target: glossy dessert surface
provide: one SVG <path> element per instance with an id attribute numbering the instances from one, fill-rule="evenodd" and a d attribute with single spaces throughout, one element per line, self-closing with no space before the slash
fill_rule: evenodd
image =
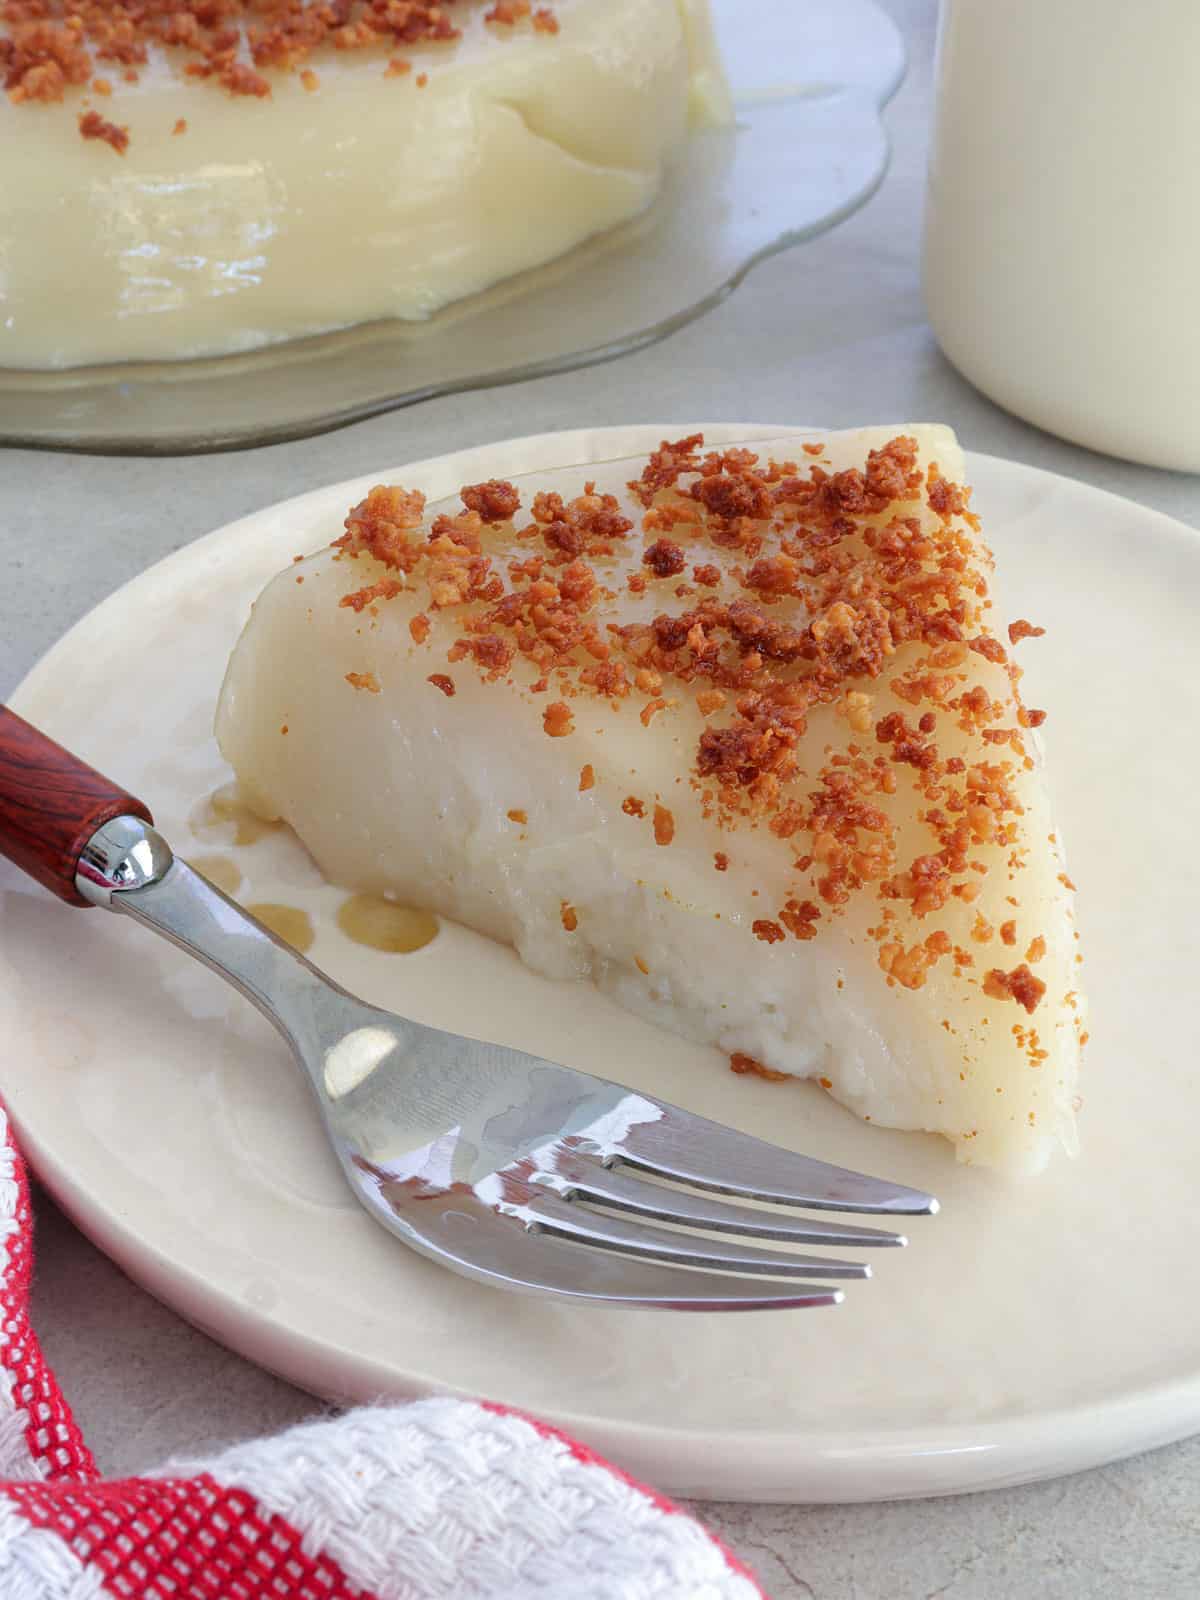
<path id="1" fill-rule="evenodd" d="M 690 123 L 724 119 L 729 107 L 704 5 L 696 0 L 570 0 L 504 22 L 475 0 L 438 8 L 404 7 L 441 16 L 455 36 L 414 38 L 383 27 L 377 6 L 342 6 L 349 22 L 313 42 L 275 41 L 261 12 L 233 7 L 235 50 L 214 54 L 214 28 L 197 34 L 206 52 L 160 42 L 167 25 L 151 7 L 156 34 L 118 48 L 83 29 L 77 48 L 0 23 L 0 63 L 10 91 L 0 102 L 0 138 L 23 159 L 8 161 L 0 191 L 0 245 L 5 291 L 0 366 L 43 368 L 219 355 L 379 318 L 417 319 L 561 253 L 649 207 Z M 373 21 L 377 31 L 351 48 L 352 34 Z M 104 58 L 105 49 L 135 57 L 130 65 Z"/>
<path id="2" fill-rule="evenodd" d="M 867 1121 L 943 1133 L 965 1161 L 1028 1173 L 1074 1142 L 1074 1101 L 1084 1022 L 1071 885 L 1051 811 L 1037 731 L 1045 713 L 1022 705 L 1016 656 L 1037 626 L 1002 614 L 991 593 L 992 563 L 948 428 L 869 429 L 709 452 L 698 435 L 592 471 L 487 480 L 435 505 L 399 486 L 380 486 L 349 511 L 342 538 L 282 572 L 261 596 L 230 664 L 217 721 L 222 750 L 256 811 L 289 822 L 331 882 L 425 906 L 513 945 L 532 968 L 555 978 L 588 978 L 630 1010 L 725 1052 L 736 1071 L 809 1077 Z"/>

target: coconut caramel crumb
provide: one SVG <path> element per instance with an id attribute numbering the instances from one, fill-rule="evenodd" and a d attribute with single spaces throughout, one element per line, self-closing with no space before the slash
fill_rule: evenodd
<path id="1" fill-rule="evenodd" d="M 991 998 L 1003 1000 L 1012 998 L 1032 1015 L 1046 991 L 1046 985 L 1034 975 L 1027 964 L 1023 963 L 1006 974 L 1002 969 L 993 969 L 987 973 L 983 981 L 983 992 Z"/>
<path id="2" fill-rule="evenodd" d="M 551 737 L 562 737 L 570 733 L 573 727 L 573 717 L 569 706 L 564 701 L 556 701 L 547 706 L 542 717 L 544 732 Z"/>
<path id="3" fill-rule="evenodd" d="M 485 524 L 499 523 L 511 520 L 520 506 L 520 495 L 512 483 L 506 480 L 491 479 L 486 482 L 463 487 L 460 492 L 462 501 L 467 509 L 476 512 Z"/>
<path id="4" fill-rule="evenodd" d="M 799 902 L 793 898 L 788 900 L 779 912 L 779 921 L 792 936 L 802 941 L 806 941 L 816 937 L 817 933 L 816 925 L 820 917 L 820 908 L 810 900 Z"/>
<path id="5" fill-rule="evenodd" d="M 1014 645 L 1024 638 L 1035 638 L 1044 636 L 1046 630 L 1042 627 L 1036 626 L 1024 619 L 1019 619 L 1009 625 L 1008 632 L 1010 643 Z"/>
<path id="6" fill-rule="evenodd" d="M 768 1068 L 755 1058 L 743 1052 L 733 1052 L 729 1058 L 731 1072 L 740 1075 L 753 1075 L 769 1082 L 785 1082 L 791 1075 Z"/>
<path id="7" fill-rule="evenodd" d="M 643 553 L 643 562 L 658 579 L 677 575 L 683 571 L 687 563 L 684 547 L 666 538 L 655 541 Z"/>
<path id="8" fill-rule="evenodd" d="M 128 128 L 107 120 L 93 109 L 80 114 L 78 121 L 80 134 L 86 140 L 100 141 L 108 144 L 117 155 L 124 155 L 129 143 L 129 135 Z"/>
<path id="9" fill-rule="evenodd" d="M 105 0 L 6 0 L 0 14 L 0 80 L 14 104 L 61 101 L 90 84 L 103 97 L 113 90 L 110 79 L 92 75 L 97 60 L 120 66 L 122 83 L 136 83 L 153 50 L 164 51 L 183 79 L 208 83 L 234 98 L 270 99 L 273 76 L 295 73 L 309 93 L 318 89 L 317 74 L 307 62 L 320 49 L 378 52 L 430 43 L 449 44 L 461 37 L 453 16 L 464 0 L 336 0 L 220 0 L 202 5 L 198 0 L 155 0 L 152 4 L 132 6 Z M 490 20 L 527 19 L 534 34 L 554 35 L 560 28 L 551 7 L 532 8 L 525 0 L 500 0 Z M 110 123 L 111 133 L 96 131 L 99 123 L 80 119 L 82 137 L 102 139 L 120 152 L 127 130 Z M 386 70 L 388 76 L 408 75 L 412 64 L 405 56 L 391 55 Z M 428 84 L 428 72 L 415 78 L 418 88 Z"/>

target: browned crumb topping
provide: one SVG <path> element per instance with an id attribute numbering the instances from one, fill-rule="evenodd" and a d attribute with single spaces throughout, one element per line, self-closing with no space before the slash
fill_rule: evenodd
<path id="1" fill-rule="evenodd" d="M 572 713 L 568 705 L 562 701 L 556 701 L 549 705 L 543 713 L 543 729 L 549 737 L 563 737 L 570 733 L 573 727 Z"/>
<path id="2" fill-rule="evenodd" d="M 519 493 L 511 483 L 503 480 L 491 479 L 484 483 L 464 487 L 461 491 L 461 499 L 468 510 L 478 513 L 483 522 L 489 524 L 508 521 L 515 515 L 520 506 Z"/>
<path id="3" fill-rule="evenodd" d="M 429 676 L 427 680 L 430 684 L 436 687 L 448 697 L 454 697 L 456 689 L 453 679 L 448 674 L 437 673 Z"/>
<path id="4" fill-rule="evenodd" d="M 648 546 L 643 556 L 643 562 L 658 578 L 664 578 L 682 573 L 687 563 L 683 547 L 665 537 Z"/>
<path id="5" fill-rule="evenodd" d="M 523 809 L 516 808 L 508 810 L 506 814 L 508 819 L 519 824 L 525 824 L 529 821 L 527 814 Z"/>
<path id="6" fill-rule="evenodd" d="M 345 681 L 357 690 L 363 690 L 377 695 L 380 691 L 380 684 L 372 672 L 360 673 L 351 671 L 345 675 Z"/>
<path id="7" fill-rule="evenodd" d="M 424 608 L 409 626 L 418 644 L 431 639 L 428 613 L 450 612 L 449 662 L 471 662 L 485 682 L 509 676 L 518 660 L 532 676 L 531 693 L 551 699 L 541 714 L 546 734 L 562 738 L 574 729 L 573 701 L 588 697 L 619 710 L 628 699 L 645 728 L 679 725 L 669 711 L 690 700 L 704 720 L 691 755 L 690 803 L 720 828 L 766 828 L 786 849 L 773 907 L 752 925 L 762 942 L 808 941 L 855 899 L 871 898 L 878 964 L 890 984 L 917 989 L 939 962 L 961 977 L 975 973 L 976 955 L 963 944 L 1016 943 L 1016 924 L 976 917 L 969 939 L 960 922 L 953 939 L 938 914 L 976 900 L 988 848 L 1014 872 L 1023 864 L 1016 777 L 1033 764 L 1022 733 L 1041 719 L 1019 700 L 1019 670 L 988 624 L 988 560 L 966 488 L 919 464 L 916 440 L 898 435 L 851 470 L 831 471 L 812 447 L 806 463 L 764 461 L 745 447 L 706 451 L 701 434 L 660 444 L 630 488 L 643 510 L 643 549 L 629 588 L 654 600 L 642 621 L 606 621 L 612 558 L 635 530 L 616 497 L 587 483 L 575 499 L 543 490 L 523 510 L 517 488 L 502 479 L 464 487 L 461 512 L 426 518 L 423 496 L 397 487 L 376 487 L 349 514 L 337 548 L 344 559 L 372 558 L 384 572 L 339 602 L 359 611 L 410 589 Z M 797 749 L 817 708 L 830 708 L 845 732 L 803 769 Z M 1044 987 L 1018 967 L 1004 991 L 1032 1010 Z M 655 804 L 655 837 L 661 845 L 674 837 L 679 810 Z M 894 816 L 898 794 L 921 834 L 901 842 Z M 1002 688 L 970 681 L 979 657 L 1001 670 Z M 625 814 L 645 817 L 645 802 L 628 795 Z M 999 969 L 968 981 L 995 990 Z M 1022 619 L 1010 640 L 1040 632 Z M 596 782 L 590 765 L 579 774 L 581 791 Z M 695 581 L 659 588 L 689 570 Z M 717 851 L 713 866 L 726 871 L 729 856 Z"/>
<path id="8" fill-rule="evenodd" d="M 297 73 L 306 90 L 318 88 L 317 74 L 305 64 L 317 49 L 386 52 L 425 43 L 450 44 L 462 35 L 451 14 L 472 0 L 5 0 L 0 9 L 0 79 L 13 102 L 56 102 L 90 82 L 96 61 L 120 65 L 124 81 L 135 83 L 153 47 L 180 53 L 185 77 L 213 82 L 233 96 L 266 97 L 272 93 L 269 73 Z M 532 8 L 527 0 L 499 0 L 486 19 L 511 25 L 529 17 L 533 33 L 556 34 L 560 25 L 551 7 Z M 391 77 L 409 73 L 412 64 L 392 54 L 384 70 Z M 126 144 L 110 134 L 91 131 L 80 122 L 84 138 L 101 138 L 122 152 Z M 94 88 L 101 95 L 111 92 L 107 79 L 98 79 Z M 423 87 L 429 79 L 423 71 L 414 81 Z"/>
<path id="9" fill-rule="evenodd" d="M 782 1082 L 787 1080 L 791 1075 L 770 1069 L 756 1059 L 742 1052 L 734 1052 L 729 1058 L 731 1071 L 740 1075 L 755 1075 L 769 1082 Z"/>
<path id="10" fill-rule="evenodd" d="M 591 789 L 595 783 L 595 776 L 593 767 L 590 763 L 585 765 L 581 768 L 579 782 L 579 791 L 583 792 Z"/>
<path id="11" fill-rule="evenodd" d="M 729 858 L 726 852 L 722 851 L 718 851 L 714 853 L 714 869 L 721 872 L 727 871 L 729 864 Z"/>
<path id="12" fill-rule="evenodd" d="M 559 25 L 553 10 L 548 7 L 533 8 L 530 0 L 498 0 L 485 15 L 485 21 L 497 23 L 510 27 L 529 17 L 535 31 L 557 34 Z"/>
<path id="13" fill-rule="evenodd" d="M 910 989 L 922 987 L 926 973 L 941 957 L 951 954 L 953 945 L 944 930 L 939 930 L 907 949 L 901 941 L 887 941 L 881 944 L 878 953 L 878 964 L 892 981 Z"/>
<path id="14" fill-rule="evenodd" d="M 817 929 L 815 925 L 820 916 L 820 909 L 810 900 L 799 902 L 793 899 L 788 899 L 780 911 L 779 919 L 785 928 L 796 938 L 803 941 L 816 937 Z"/>
<path id="15" fill-rule="evenodd" d="M 560 916 L 563 928 L 568 932 L 575 932 L 578 926 L 578 916 L 574 907 L 565 900 L 560 903 Z"/>
<path id="16" fill-rule="evenodd" d="M 1034 975 L 1027 964 L 1023 963 L 1007 973 L 997 968 L 988 972 L 983 981 L 983 992 L 991 998 L 1002 1000 L 1013 999 L 1029 1013 L 1034 1011 L 1046 991 L 1046 985 Z"/>
<path id="17" fill-rule="evenodd" d="M 97 140 L 107 143 L 119 156 L 124 154 L 129 142 L 128 129 L 105 119 L 94 109 L 80 114 L 78 121 L 80 134 L 86 140 Z"/>
<path id="18" fill-rule="evenodd" d="M 172 135 L 177 136 L 181 135 L 187 131 L 187 121 L 183 117 L 176 120 L 172 130 Z"/>
<path id="19" fill-rule="evenodd" d="M 1024 619 L 1019 619 L 1008 626 L 1008 633 L 1010 641 L 1014 645 L 1024 638 L 1033 638 L 1045 636 L 1045 629 L 1034 625 Z"/>

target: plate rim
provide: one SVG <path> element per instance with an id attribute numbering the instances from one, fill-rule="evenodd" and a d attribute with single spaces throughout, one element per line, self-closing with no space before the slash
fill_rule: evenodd
<path id="1" fill-rule="evenodd" d="M 803 1435 L 804 1462 L 788 1459 L 797 1436 L 752 1429 L 703 1431 L 627 1422 L 562 1408 L 538 1411 L 539 1418 L 581 1440 L 636 1476 L 662 1484 L 665 1458 L 672 1462 L 667 1489 L 676 1498 L 773 1504 L 844 1504 L 932 1498 L 1037 1482 L 1102 1465 L 1178 1441 L 1200 1431 L 1200 1366 L 1185 1383 L 1163 1381 L 1100 1403 L 1081 1403 L 1038 1413 L 1032 1429 L 1027 1419 L 931 1425 L 918 1449 L 911 1429 L 885 1427 Z M 319 1336 L 277 1323 L 231 1294 L 220 1299 L 236 1315 L 212 1319 L 189 1308 L 212 1291 L 197 1270 L 179 1265 L 128 1225 L 117 1245 L 109 1246 L 120 1230 L 85 1215 L 76 1200 L 83 1193 L 51 1159 L 40 1160 L 43 1147 L 10 1111 L 21 1150 L 67 1217 L 137 1284 L 194 1327 L 245 1360 L 323 1400 L 354 1404 L 395 1397 L 414 1399 L 437 1395 L 473 1400 L 495 1398 L 418 1374 L 373 1393 L 314 1385 L 313 1364 L 336 1361 L 345 1352 Z M 241 1341 L 243 1329 L 256 1330 L 272 1355 L 249 1354 Z M 699 1459 L 718 1449 L 724 1460 L 712 1479 Z M 1122 1425 L 1133 1411 L 1144 1421 L 1135 1439 Z M 1031 1432 L 1040 1442 L 1040 1463 L 1031 1466 Z M 730 1463 L 743 1479 L 741 1487 L 729 1486 Z M 775 1457 L 764 1470 L 764 1452 Z"/>
<path id="2" fill-rule="evenodd" d="M 1080 1470 L 1178 1440 L 1200 1430 L 1200 1359 L 1193 1373 L 1025 1417 L 950 1424 L 930 1423 L 920 1444 L 911 1425 L 800 1434 L 760 1430 L 668 1428 L 553 1407 L 545 1416 L 637 1473 L 667 1484 L 674 1494 L 705 1499 L 834 1503 L 905 1499 L 1007 1486 Z M 175 550 L 110 593 L 61 635 L 21 680 L 8 701 L 19 712 L 33 700 L 61 654 L 69 654 L 142 586 L 149 589 L 179 568 L 217 558 L 266 515 L 290 519 L 360 494 L 376 482 L 437 472 L 467 480 L 477 462 L 507 448 L 541 452 L 542 469 L 584 467 L 652 448 L 662 439 L 702 430 L 714 444 L 756 438 L 802 438 L 828 429 L 776 423 L 657 423 L 545 432 L 477 445 L 341 480 L 258 508 Z M 169 1258 L 138 1224 L 87 1193 L 10 1103 L 9 1112 L 29 1163 L 73 1222 L 137 1282 L 190 1322 L 237 1353 L 311 1393 L 346 1399 L 351 1393 L 314 1382 L 313 1369 L 345 1360 L 346 1350 L 290 1321 L 284 1324 L 207 1279 L 202 1270 Z M 989 454 L 967 452 L 968 476 L 983 467 L 1135 509 L 1163 534 L 1196 547 L 1200 530 L 1082 480 Z M 466 1393 L 411 1370 L 387 1383 L 390 1394 Z M 720 1453 L 714 1477 L 697 1458 Z"/>

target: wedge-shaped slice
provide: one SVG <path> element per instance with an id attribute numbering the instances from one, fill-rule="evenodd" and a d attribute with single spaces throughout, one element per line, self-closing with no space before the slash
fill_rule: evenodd
<path id="1" fill-rule="evenodd" d="M 1022 708 L 1011 646 L 1030 625 L 1005 627 L 988 593 L 992 564 L 962 484 L 962 456 L 946 428 L 873 429 L 707 454 L 699 437 L 664 446 L 650 458 L 540 476 L 464 487 L 461 499 L 427 508 L 418 494 L 381 487 L 351 511 L 339 542 L 283 573 L 262 594 L 230 664 L 217 718 L 220 744 L 255 809 L 289 822 L 333 882 L 393 893 L 514 944 L 527 964 L 554 977 L 589 977 L 625 1006 L 730 1054 L 735 1067 L 814 1077 L 840 1101 L 878 1124 L 943 1133 L 965 1159 L 1026 1173 L 1075 1140 L 1073 1107 L 1083 1024 L 1071 896 L 1033 731 L 1042 714 Z"/>

